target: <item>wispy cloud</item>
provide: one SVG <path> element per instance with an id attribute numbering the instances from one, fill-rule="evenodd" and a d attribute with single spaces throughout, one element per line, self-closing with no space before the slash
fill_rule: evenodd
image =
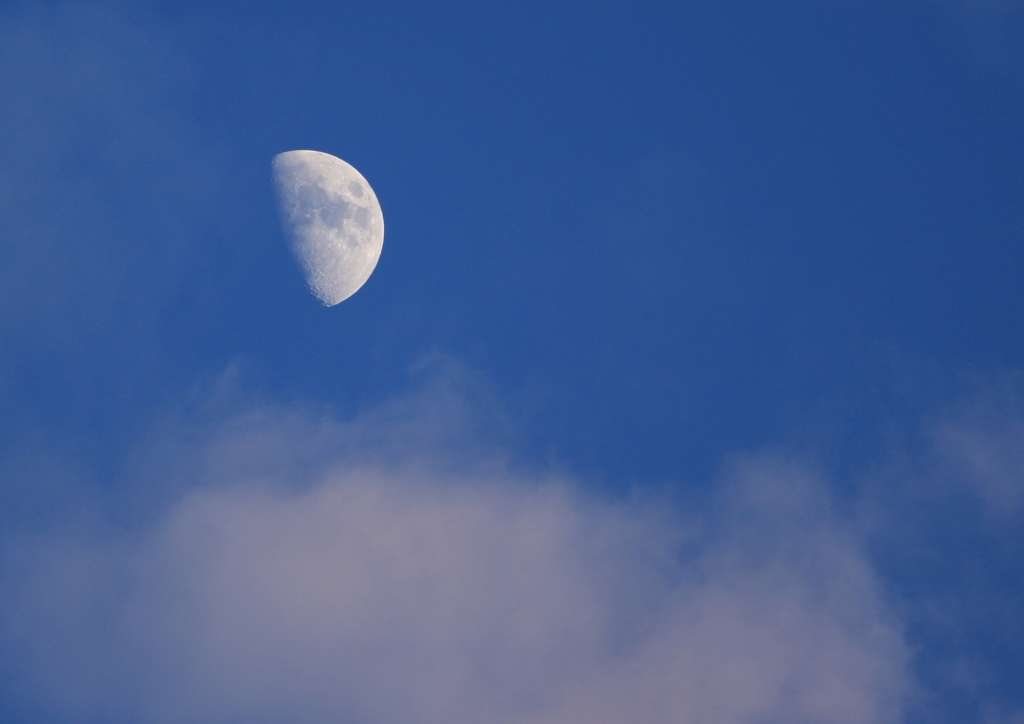
<path id="1" fill-rule="evenodd" d="M 660 499 L 608 499 L 559 474 L 515 472 L 490 450 L 474 452 L 481 465 L 451 464 L 446 455 L 474 439 L 462 421 L 475 412 L 463 393 L 457 366 L 434 374 L 424 389 L 346 423 L 310 410 L 252 404 L 201 424 L 186 420 L 164 431 L 158 467 L 192 477 L 186 491 L 142 529 L 127 531 L 99 523 L 83 534 L 9 537 L 5 551 L 4 643 L 25 664 L 7 677 L 7 695 L 73 721 L 93 716 L 150 721 L 194 721 L 567 722 L 896 721 L 909 685 L 900 628 L 853 526 L 834 513 L 824 481 L 805 466 L 770 457 L 753 457 L 733 464 L 712 502 L 686 507 Z"/>
<path id="2" fill-rule="evenodd" d="M 1013 721 L 1024 706 L 1018 683 L 1024 674 L 1024 630 L 1019 613 L 1024 605 L 1024 463 L 1024 399 L 1021 375 L 1006 373 L 971 381 L 957 399 L 926 415 L 913 441 L 892 457 L 887 467 L 874 476 L 861 497 L 866 509 L 861 516 L 875 565 L 897 602 L 914 655 L 912 669 L 927 694 L 918 704 L 932 721 Z"/>

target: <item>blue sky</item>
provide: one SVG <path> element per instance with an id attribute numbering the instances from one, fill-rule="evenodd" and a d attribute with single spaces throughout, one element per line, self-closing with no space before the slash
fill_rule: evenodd
<path id="1" fill-rule="evenodd" d="M 1019 1 L 622 3 L 178 2 L 11 2 L 0 8 L 0 709 L 10 722 L 462 722 L 1022 722 L 1024 668 L 1024 298 L 1024 6 Z M 318 149 L 349 161 L 372 183 L 384 212 L 387 233 L 379 267 L 358 294 L 328 310 L 309 295 L 278 225 L 269 173 L 272 156 L 291 149 Z"/>

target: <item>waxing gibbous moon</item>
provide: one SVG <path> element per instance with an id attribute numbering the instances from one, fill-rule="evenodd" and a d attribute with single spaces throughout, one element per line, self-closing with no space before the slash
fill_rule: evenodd
<path id="1" fill-rule="evenodd" d="M 283 228 L 312 293 L 326 306 L 333 306 L 353 295 L 370 278 L 381 253 L 384 236 L 383 215 L 376 195 L 364 177 L 348 163 L 330 154 L 308 150 L 295 150 L 276 155 L 271 165 Z"/>

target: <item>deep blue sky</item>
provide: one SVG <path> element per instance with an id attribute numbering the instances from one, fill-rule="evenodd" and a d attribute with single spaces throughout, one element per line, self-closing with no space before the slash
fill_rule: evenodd
<path id="1" fill-rule="evenodd" d="M 70 486 L 118 519 L 143 496 L 129 472 L 169 416 L 191 415 L 226 368 L 239 369 L 243 394 L 283 405 L 311 405 L 345 421 L 418 388 L 416 365 L 433 354 L 455 361 L 479 384 L 502 447 L 528 469 L 551 465 L 596 490 L 706 490 L 729 457 L 776 448 L 813 459 L 839 490 L 889 520 L 909 509 L 916 542 L 892 545 L 933 555 L 887 556 L 888 527 L 869 544 L 884 589 L 917 605 L 976 579 L 986 604 L 1007 612 L 1024 602 L 1019 535 L 972 517 L 958 534 L 943 522 L 961 498 L 865 493 L 879 479 L 944 479 L 942 421 L 954 418 L 997 447 L 1009 491 L 1021 489 L 1018 374 L 1024 363 L 1024 6 L 1020 2 L 910 1 L 625 3 L 173 2 L 13 2 L 0 7 L 0 434 L 6 527 L 33 530 Z M 363 289 L 336 308 L 323 309 L 305 288 L 277 225 L 268 167 L 273 154 L 304 147 L 334 154 L 353 164 L 373 185 L 384 211 L 387 237 L 377 270 Z M 1024 672 L 1024 631 L 986 630 L 978 605 L 957 600 L 952 620 L 974 621 L 954 641 L 949 627 L 906 614 L 907 645 L 936 652 L 916 661 L 915 678 L 943 713 L 906 706 L 907 721 L 1009 721 L 1024 705 L 1010 683 Z M 962 686 L 936 663 L 946 654 L 978 664 Z"/>

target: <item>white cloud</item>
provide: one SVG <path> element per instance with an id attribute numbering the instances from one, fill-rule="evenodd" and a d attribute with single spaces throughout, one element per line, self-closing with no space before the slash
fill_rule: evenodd
<path id="1" fill-rule="evenodd" d="M 989 519 L 1010 522 L 1020 514 L 1024 501 L 1024 410 L 1021 380 L 1017 377 L 1009 376 L 993 385 L 986 386 L 961 403 L 957 409 L 934 423 L 930 430 L 930 439 L 935 452 L 933 468 L 936 472 L 932 477 L 939 477 L 940 471 L 954 489 L 965 490 L 979 497 Z"/>
<path id="2" fill-rule="evenodd" d="M 515 474 L 499 463 L 447 465 L 446 453 L 467 441 L 454 433 L 466 420 L 459 394 L 448 384 L 433 384 L 427 391 L 346 424 L 310 412 L 259 406 L 191 431 L 201 439 L 185 446 L 165 430 L 160 467 L 176 455 L 188 459 L 176 468 L 200 480 L 150 524 L 126 534 L 99 525 L 90 534 L 7 539 L 2 610 L 4 645 L 27 665 L 6 681 L 8 696 L 53 718 L 215 722 L 579 722 L 885 722 L 898 720 L 908 683 L 902 637 L 857 538 L 833 511 L 821 481 L 800 466 L 765 457 L 736 464 L 713 503 L 682 510 L 664 500 L 609 500 L 557 475 Z M 419 452 L 427 429 L 437 434 L 429 464 Z"/>
<path id="3" fill-rule="evenodd" d="M 877 574 L 885 580 L 913 648 L 912 672 L 927 694 L 915 702 L 923 721 L 1009 721 L 1022 704 L 1019 683 L 1024 672 L 1024 630 L 1019 613 L 1024 605 L 1024 577 L 1022 573 L 1024 494 L 1024 441 L 1022 380 L 1018 372 L 959 381 L 956 396 L 939 403 L 875 473 L 858 496 L 865 509 L 857 517 L 866 530 Z"/>

